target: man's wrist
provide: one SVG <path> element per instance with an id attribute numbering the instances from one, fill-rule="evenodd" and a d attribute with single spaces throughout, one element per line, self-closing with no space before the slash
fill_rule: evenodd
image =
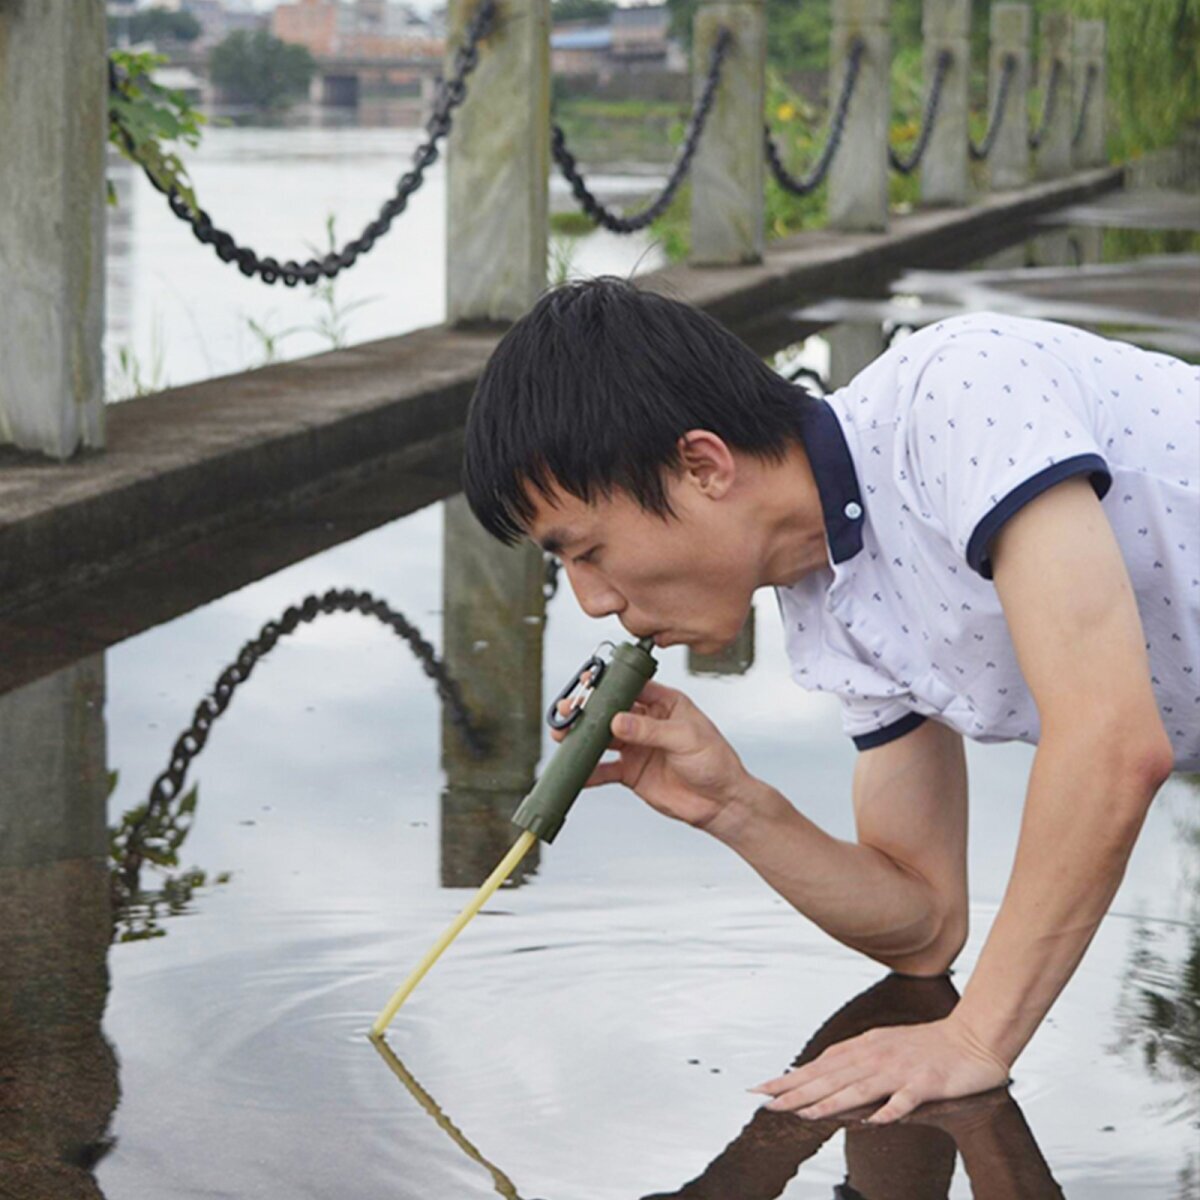
<path id="1" fill-rule="evenodd" d="M 777 790 L 747 772 L 741 784 L 724 802 L 713 817 L 702 826 L 706 832 L 736 851 L 761 832 L 762 825 L 778 816 L 782 809 L 792 808 Z"/>

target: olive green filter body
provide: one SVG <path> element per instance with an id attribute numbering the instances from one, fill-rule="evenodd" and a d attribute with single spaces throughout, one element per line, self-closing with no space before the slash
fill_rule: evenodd
<path id="1" fill-rule="evenodd" d="M 568 811 L 607 748 L 612 737 L 611 722 L 615 714 L 630 709 L 647 681 L 655 674 L 657 663 L 648 650 L 653 641 L 647 638 L 635 643 L 626 643 L 616 647 L 579 716 L 571 726 L 536 784 L 515 812 L 512 822 L 548 843 L 552 842 L 562 826 Z"/>

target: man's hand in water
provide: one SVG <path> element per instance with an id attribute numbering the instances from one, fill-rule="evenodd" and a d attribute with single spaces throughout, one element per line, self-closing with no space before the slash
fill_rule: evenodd
<path id="1" fill-rule="evenodd" d="M 1009 1068 L 952 1015 L 938 1021 L 917 1025 L 879 1027 L 828 1048 L 816 1060 L 749 1090 L 774 1097 L 763 1106 L 772 1111 L 793 1112 L 804 1118 L 830 1117 L 883 1099 L 885 1104 L 866 1120 L 870 1123 L 889 1123 L 904 1116 L 925 1102 L 962 1097 L 1008 1084 Z"/>
<path id="2" fill-rule="evenodd" d="M 656 810 L 697 827 L 705 827 L 719 815 L 734 806 L 752 779 L 738 756 L 717 728 L 684 693 L 652 681 L 646 683 L 631 712 L 618 714 L 613 718 L 611 747 L 619 758 L 598 764 L 585 786 L 592 787 L 614 782 L 626 785 Z M 553 738 L 561 741 L 570 731 L 552 731 Z"/>

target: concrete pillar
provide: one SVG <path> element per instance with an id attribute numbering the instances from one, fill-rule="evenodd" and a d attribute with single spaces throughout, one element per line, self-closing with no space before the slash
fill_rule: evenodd
<path id="1" fill-rule="evenodd" d="M 927 205 L 965 205 L 968 200 L 968 84 L 970 64 L 970 0 L 923 0 L 923 69 L 927 89 L 935 78 L 938 56 L 945 50 L 952 56 L 942 89 L 939 109 L 920 170 L 921 201 Z"/>
<path id="2" fill-rule="evenodd" d="M 987 160 L 989 187 L 994 190 L 1008 190 L 1025 186 L 1029 179 L 1030 167 L 1028 96 L 1031 77 L 1031 15 L 1028 3 L 997 3 L 992 6 L 990 22 L 989 87 L 989 114 L 994 113 L 1004 62 L 1011 54 L 1016 60 L 1015 73 L 1009 84 L 1003 119 Z"/>
<path id="3" fill-rule="evenodd" d="M 479 63 L 467 79 L 467 98 L 454 111 L 447 152 L 447 321 L 452 324 L 491 321 L 510 322 L 524 314 L 545 287 L 547 270 L 549 130 L 550 125 L 549 0 L 504 0 L 492 32 L 481 42 Z M 479 0 L 450 0 L 445 76 L 452 75 L 454 51 L 460 46 Z"/>
<path id="4" fill-rule="evenodd" d="M 443 655 L 449 676 L 457 682 L 467 707 L 490 738 L 490 753 L 483 759 L 474 758 L 444 710 L 442 724 L 442 765 L 448 781 L 442 797 L 441 882 L 446 887 L 478 887 L 518 836 L 509 819 L 533 784 L 542 746 L 542 653 L 545 607 L 543 588 L 545 575 L 542 551 L 524 541 L 516 547 L 504 547 L 481 528 L 463 497 L 457 495 L 444 503 L 443 612 Z M 518 882 L 537 867 L 538 847 L 533 848 L 513 878 Z"/>
<path id="5" fill-rule="evenodd" d="M 1079 142 L 1072 147 L 1073 162 L 1076 166 L 1087 167 L 1101 166 L 1107 163 L 1106 131 L 1107 83 L 1106 58 L 1106 25 L 1104 20 L 1079 20 L 1075 24 L 1074 50 L 1078 105 L 1087 104 L 1087 110 L 1082 117 L 1084 124 Z M 1091 88 L 1086 87 L 1089 72 L 1093 74 Z M 1072 127 L 1072 139 L 1079 115 L 1078 111 Z"/>
<path id="6" fill-rule="evenodd" d="M 746 674 L 753 665 L 755 658 L 755 610 L 752 606 L 737 638 L 727 646 L 712 654 L 700 653 L 689 647 L 687 662 L 688 674 L 695 676 L 740 676 Z"/>
<path id="7" fill-rule="evenodd" d="M 704 87 L 712 50 L 721 28 L 729 28 L 734 38 L 722 64 L 721 80 L 692 164 L 691 233 L 691 262 L 695 265 L 721 265 L 760 262 L 765 239 L 764 220 L 765 159 L 763 137 L 765 97 L 766 25 L 764 0 L 743 0 L 735 3 L 703 3 L 695 14 L 693 40 L 693 98 L 698 101 Z"/>
<path id="8" fill-rule="evenodd" d="M 1054 106 L 1035 156 L 1035 174 L 1038 179 L 1054 179 L 1071 171 L 1071 143 L 1074 126 L 1075 108 L 1071 15 L 1065 12 L 1049 12 L 1041 18 L 1041 65 L 1039 76 L 1043 92 L 1043 105 L 1049 97 L 1053 65 L 1057 60 L 1062 64 Z M 1042 122 L 1039 113 L 1038 128 Z"/>
<path id="9" fill-rule="evenodd" d="M 65 460 L 82 447 L 101 447 L 104 442 L 104 382 L 101 344 L 104 324 L 105 151 L 107 123 L 106 10 L 101 0 L 41 0 L 37 3 L 0 3 L 0 285 L 0 442 Z"/>
<path id="10" fill-rule="evenodd" d="M 828 200 L 830 227 L 843 230 L 884 230 L 887 224 L 888 202 L 888 164 L 887 151 L 890 115 L 890 0 L 834 0 L 831 43 L 829 104 L 836 104 L 847 68 L 850 45 L 860 37 L 867 43 L 855 91 L 849 106 L 843 140 L 830 168 Z"/>
<path id="11" fill-rule="evenodd" d="M 851 379 L 883 353 L 886 347 L 884 334 L 881 322 L 841 322 L 824 331 L 823 335 L 829 344 L 830 354 L 829 381 L 831 388 L 840 388 L 849 383 Z"/>

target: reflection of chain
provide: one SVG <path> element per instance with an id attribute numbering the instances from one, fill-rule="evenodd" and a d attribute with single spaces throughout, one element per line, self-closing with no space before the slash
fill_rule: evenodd
<path id="1" fill-rule="evenodd" d="M 856 38 L 850 46 L 846 73 L 831 123 L 829 135 L 821 155 L 809 174 L 801 178 L 792 176 L 784 166 L 768 126 L 764 125 L 765 152 L 768 164 L 779 185 L 786 191 L 796 195 L 810 194 L 823 182 L 840 144 L 849 107 L 866 49 L 866 42 Z"/>
<path id="2" fill-rule="evenodd" d="M 911 174 L 919 165 L 930 140 L 937 116 L 944 82 L 953 60 L 951 52 L 943 49 L 938 55 L 936 61 L 935 74 L 927 100 L 919 136 L 911 154 L 903 158 L 889 144 L 888 157 L 890 166 L 899 173 L 906 175 Z"/>
<path id="3" fill-rule="evenodd" d="M 235 262 L 245 276 L 259 275 L 264 283 L 273 284 L 280 279 L 291 288 L 301 281 L 314 285 L 323 277 L 331 279 L 350 266 L 390 229 L 393 220 L 405 210 L 410 196 L 422 185 L 425 170 L 440 156 L 438 144 L 450 131 L 452 110 L 466 98 L 466 79 L 478 63 L 478 46 L 496 18 L 496 0 L 482 0 L 467 28 L 464 42 L 456 51 L 453 77 L 441 83 L 426 130 L 430 137 L 413 152 L 413 167 L 402 176 L 392 197 L 383 204 L 377 217 L 368 224 L 358 238 L 320 259 L 311 258 L 302 264 L 292 259 L 282 263 L 270 256 L 260 257 L 252 248 L 239 246 L 231 234 L 217 228 L 204 208 L 194 209 L 174 186 L 166 187 L 141 163 L 151 184 L 166 196 L 172 212 L 189 225 L 200 243 L 212 245 L 222 262 Z M 109 89 L 116 92 L 128 83 L 110 60 L 109 67 Z M 138 162 L 131 139 L 126 135 L 122 138 L 131 158 Z"/>
<path id="4" fill-rule="evenodd" d="M 714 101 L 724 58 L 733 42 L 731 31 L 722 28 L 712 48 L 707 77 L 701 95 L 690 118 L 683 147 L 666 184 L 656 199 L 642 211 L 629 217 L 618 216 L 600 202 L 588 188 L 574 157 L 566 146 L 564 132 L 557 123 L 552 126 L 551 148 L 554 158 L 585 213 L 599 224 L 613 232 L 625 234 L 645 228 L 668 207 L 678 188 L 686 176 Z"/>
<path id="5" fill-rule="evenodd" d="M 969 140 L 968 145 L 969 155 L 973 161 L 983 161 L 988 157 L 1004 120 L 1007 110 L 1007 100 L 1012 80 L 1015 76 L 1018 63 L 1016 55 L 1010 53 L 1006 55 L 1003 61 L 1001 74 L 997 87 L 996 97 L 986 133 L 978 145 Z"/>
<path id="6" fill-rule="evenodd" d="M 1041 121 L 1038 129 L 1029 136 L 1028 143 L 1031 149 L 1037 150 L 1040 146 L 1045 135 L 1050 125 L 1054 112 L 1063 70 L 1063 61 L 1056 58 L 1052 64 Z"/>
<path id="7" fill-rule="evenodd" d="M 141 817 L 131 825 L 126 841 L 128 849 L 124 871 L 135 880 L 143 858 L 137 847 L 140 833 L 152 816 L 179 796 L 190 761 L 202 751 L 214 721 L 226 710 L 238 685 L 247 679 L 260 659 L 285 635 L 294 632 L 299 625 L 333 612 L 355 612 L 374 617 L 391 628 L 410 646 L 428 676 L 435 681 L 437 691 L 472 755 L 480 759 L 488 753 L 488 744 L 466 708 L 456 682 L 448 676 L 444 665 L 416 628 L 383 601 L 364 591 L 330 589 L 322 596 L 310 595 L 298 606 L 289 606 L 278 621 L 267 621 L 256 638 L 244 644 L 235 661 L 219 675 L 211 693 L 199 702 L 190 727 L 179 736 L 171 752 L 170 765 L 154 781 Z"/>

